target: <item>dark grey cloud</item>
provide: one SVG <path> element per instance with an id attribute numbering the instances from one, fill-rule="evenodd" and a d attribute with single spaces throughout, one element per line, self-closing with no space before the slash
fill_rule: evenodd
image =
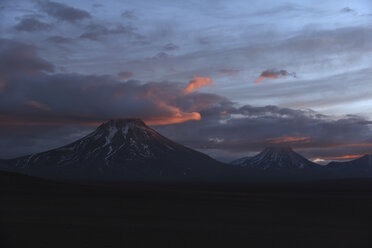
<path id="1" fill-rule="evenodd" d="M 14 26 L 15 29 L 19 31 L 33 32 L 49 30 L 52 28 L 52 25 L 47 23 L 42 22 L 37 19 L 33 18 L 23 18 L 19 23 Z"/>
<path id="2" fill-rule="evenodd" d="M 74 39 L 67 37 L 60 36 L 56 35 L 58 36 L 52 36 L 48 38 L 47 37 L 47 41 L 52 42 L 58 44 L 64 44 L 73 43 L 74 41 Z"/>
<path id="3" fill-rule="evenodd" d="M 170 51 L 179 49 L 180 48 L 176 45 L 172 43 L 170 43 L 166 44 L 163 48 L 163 50 L 165 50 Z"/>
<path id="4" fill-rule="evenodd" d="M 341 9 L 340 12 L 343 13 L 356 13 L 356 10 L 353 9 L 349 7 L 345 7 Z"/>
<path id="5" fill-rule="evenodd" d="M 63 21 L 74 22 L 91 17 L 90 13 L 84 10 L 78 9 L 65 4 L 60 3 L 46 0 L 40 0 L 42 1 L 38 1 L 38 3 L 40 7 L 44 12 L 53 17 L 59 20 Z"/>
<path id="6" fill-rule="evenodd" d="M 350 153 L 366 153 L 372 144 L 371 121 L 359 116 L 345 116 L 336 120 L 329 116 L 323 115 L 311 110 L 299 110 L 274 106 L 257 107 L 248 105 L 238 107 L 231 103 L 216 101 L 209 109 L 201 110 L 202 119 L 197 122 L 182 123 L 177 125 L 162 126 L 156 127 L 160 132 L 181 143 L 198 149 L 207 153 L 214 151 L 216 156 L 227 161 L 234 158 L 232 154 L 248 155 L 259 151 L 267 146 L 278 145 L 287 145 L 301 151 L 309 158 L 320 158 L 332 155 L 344 155 Z M 219 153 L 225 156 L 218 155 Z"/>
<path id="7" fill-rule="evenodd" d="M 80 35 L 80 38 L 84 39 L 88 39 L 96 41 L 103 39 L 109 35 L 125 35 L 131 37 L 137 38 L 138 39 L 142 39 L 143 37 L 135 31 L 137 29 L 130 24 L 124 25 L 116 25 L 118 26 L 112 28 L 104 26 L 104 25 L 95 24 L 87 27 L 88 31 L 87 31 Z"/>
<path id="8" fill-rule="evenodd" d="M 296 77 L 296 73 L 294 72 L 289 72 L 285 70 L 268 69 L 268 70 L 263 71 L 260 76 L 268 77 L 273 76 L 281 77 L 282 75 L 282 77 L 289 76 Z"/>
<path id="9" fill-rule="evenodd" d="M 281 77 L 296 77 L 296 73 L 294 72 L 289 72 L 285 70 L 269 69 L 266 70 L 262 72 L 257 80 L 255 80 L 255 83 L 257 83 L 261 81 L 261 80 L 265 78 L 274 79 Z"/>
<path id="10" fill-rule="evenodd" d="M 127 80 L 129 78 L 133 77 L 134 74 L 132 72 L 124 71 L 123 72 L 119 72 L 118 75 L 118 79 L 122 81 L 123 80 Z"/>
<path id="11" fill-rule="evenodd" d="M 54 70 L 54 65 L 50 63 L 42 58 L 39 57 L 34 46 L 32 46 L 17 42 L 12 40 L 0 39 L 0 78 L 5 79 L 9 77 L 15 76 L 19 76 L 24 75 L 31 76 L 44 71 L 51 72 Z"/>
<path id="12" fill-rule="evenodd" d="M 237 74 L 241 72 L 241 70 L 237 69 L 221 69 L 220 68 L 219 73 L 227 75 L 233 75 Z"/>
<path id="13" fill-rule="evenodd" d="M 169 54 L 165 52 L 160 52 L 158 53 L 151 58 L 158 60 L 159 59 L 164 59 L 169 57 Z"/>
<path id="14" fill-rule="evenodd" d="M 133 80 L 125 82 L 119 81 L 115 77 L 106 75 L 99 76 L 62 73 L 58 74 L 48 74 L 44 71 L 52 71 L 54 67 L 36 55 L 34 48 L 23 44 L 17 44 L 5 40 L 0 47 L 1 60 L 0 64 L 4 70 L 1 74 L 6 80 L 6 87 L 1 91 L 0 108 L 1 124 L 12 123 L 45 123 L 49 124 L 58 122 L 65 123 L 84 123 L 100 121 L 122 116 L 136 116 L 141 117 L 151 123 L 160 124 L 164 122 L 171 123 L 188 120 L 198 119 L 198 113 L 181 104 L 184 100 L 192 104 L 192 99 L 184 93 L 184 85 L 177 83 L 162 82 L 156 83 L 143 83 Z M 134 75 L 128 72 L 124 72 L 119 75 L 128 77 Z"/>
<path id="15" fill-rule="evenodd" d="M 128 10 L 124 11 L 122 14 L 121 12 L 121 17 L 128 19 L 136 19 L 137 17 L 135 14 L 134 10 Z"/>

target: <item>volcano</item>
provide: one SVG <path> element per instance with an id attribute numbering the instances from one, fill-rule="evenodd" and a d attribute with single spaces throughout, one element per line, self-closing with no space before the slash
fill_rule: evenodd
<path id="1" fill-rule="evenodd" d="M 222 164 L 206 155 L 176 143 L 166 138 L 145 124 L 142 120 L 131 118 L 129 119 L 115 119 L 102 124 L 93 132 L 75 142 L 59 148 L 14 159 L 2 161 L 3 166 L 12 171 L 50 178 L 87 180 L 174 180 L 205 178 L 214 178 Z"/>
<path id="2" fill-rule="evenodd" d="M 320 166 L 308 160 L 299 154 L 295 152 L 289 147 L 267 147 L 260 153 L 255 156 L 251 157 L 242 158 L 231 162 L 231 164 L 249 168 L 266 169 L 294 169 L 315 168 Z"/>

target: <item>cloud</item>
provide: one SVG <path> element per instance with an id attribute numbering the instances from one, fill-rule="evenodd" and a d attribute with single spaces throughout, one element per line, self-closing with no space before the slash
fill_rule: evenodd
<path id="1" fill-rule="evenodd" d="M 154 57 L 153 55 L 152 59 L 156 59 L 156 60 L 160 59 L 164 59 L 169 57 L 169 54 L 168 54 L 164 52 L 161 52 L 157 53 Z"/>
<path id="2" fill-rule="evenodd" d="M 361 157 L 366 154 L 355 154 L 351 155 L 347 155 L 337 156 L 325 157 L 321 159 L 325 160 L 347 160 L 356 159 Z"/>
<path id="3" fill-rule="evenodd" d="M 19 23 L 14 26 L 15 29 L 19 31 L 33 32 L 49 30 L 52 28 L 52 25 L 40 21 L 34 18 L 23 18 Z"/>
<path id="4" fill-rule="evenodd" d="M 75 22 L 83 19 L 90 18 L 91 18 L 91 15 L 87 11 L 75 8 L 61 3 L 45 0 L 37 2 L 42 10 L 49 15 L 57 19 L 62 21 Z"/>
<path id="5" fill-rule="evenodd" d="M 129 19 L 135 19 L 137 18 L 136 15 L 135 15 L 133 10 L 128 10 L 124 11 L 122 14 L 121 12 L 121 17 Z"/>
<path id="6" fill-rule="evenodd" d="M 35 52 L 34 48 L 23 44 L 14 43 L 7 41 L 2 41 L 0 65 L 4 65 L 4 76 L 7 80 L 7 87 L 3 89 L 3 93 L 0 102 L 0 108 L 1 126 L 23 126 L 55 126 L 72 124 L 89 125 L 96 125 L 105 120 L 124 117 L 140 117 L 147 123 L 153 125 L 161 125 L 179 123 L 192 120 L 198 120 L 202 118 L 198 111 L 205 106 L 198 98 L 198 93 L 186 97 L 184 93 L 184 84 L 164 82 L 152 83 L 143 83 L 133 80 L 122 82 L 111 76 L 106 75 L 98 76 L 61 73 L 62 74 L 48 74 L 43 71 L 52 71 L 53 66 L 39 57 Z M 201 87 L 198 80 L 207 80 L 203 78 L 194 78 L 192 82 L 196 83 L 195 90 Z M 121 72 L 118 76 L 133 76 L 128 72 Z M 28 72 L 33 73 L 31 77 Z"/>
<path id="7" fill-rule="evenodd" d="M 288 136 L 284 137 L 268 138 L 267 137 L 266 141 L 272 144 L 287 144 L 302 143 L 309 143 L 311 138 L 309 137 L 289 137 Z"/>
<path id="8" fill-rule="evenodd" d="M 21 43 L 10 40 L 0 39 L 0 79 L 6 80 L 7 77 L 14 76 L 19 76 L 25 74 L 29 76 L 34 75 L 43 71 L 51 72 L 54 70 L 54 66 L 50 63 L 43 59 L 38 56 L 35 47 Z"/>
<path id="9" fill-rule="evenodd" d="M 52 36 L 48 38 L 47 37 L 47 41 L 52 42 L 58 44 L 64 44 L 73 43 L 74 41 L 74 39 L 66 37 L 60 36 L 56 35 L 58 36 Z"/>
<path id="10" fill-rule="evenodd" d="M 287 15 L 292 14 L 292 15 L 295 14 L 299 15 L 302 13 L 307 12 L 314 11 L 314 9 L 304 7 L 300 5 L 289 3 L 281 5 L 280 5 L 273 8 L 266 8 L 256 12 L 252 14 L 255 16 L 260 16 L 265 17 L 270 16 L 283 14 L 283 13 Z"/>
<path id="11" fill-rule="evenodd" d="M 371 128 L 372 122 L 360 116 L 343 116 L 339 117 L 323 115 L 311 110 L 299 110 L 274 106 L 259 107 L 247 105 L 239 107 L 229 101 L 217 98 L 208 108 L 204 108 L 199 111 L 203 118 L 198 122 L 181 123 L 176 126 L 168 125 L 156 127 L 158 131 L 174 140 L 186 145 L 200 150 L 223 160 L 228 161 L 238 157 L 251 155 L 260 151 L 267 146 L 278 145 L 289 145 L 307 157 L 312 159 L 342 156 L 346 154 L 361 154 L 369 152 L 372 139 Z M 220 142 L 215 143 L 217 137 Z"/>
<path id="12" fill-rule="evenodd" d="M 179 49 L 180 48 L 176 45 L 172 43 L 170 43 L 166 44 L 163 48 L 163 50 L 165 50 L 170 51 Z"/>
<path id="13" fill-rule="evenodd" d="M 285 70 L 268 69 L 268 70 L 263 71 L 259 77 L 259 78 L 254 81 L 254 83 L 258 83 L 262 80 L 266 78 L 271 79 L 276 79 L 280 77 L 296 77 L 296 73 L 295 72 L 291 72 L 291 73 Z"/>
<path id="14" fill-rule="evenodd" d="M 51 110 L 51 108 L 47 106 L 36 101 L 30 100 L 26 102 L 26 104 L 40 110 L 47 111 Z"/>
<path id="15" fill-rule="evenodd" d="M 124 71 L 123 72 L 119 72 L 118 75 L 118 79 L 121 81 L 127 80 L 129 78 L 133 77 L 133 73 L 132 72 Z"/>
<path id="16" fill-rule="evenodd" d="M 117 25 L 117 26 L 113 28 L 109 28 L 102 25 L 100 25 L 94 24 L 96 25 L 92 25 L 88 26 L 89 31 L 85 32 L 79 36 L 81 37 L 79 38 L 85 39 L 89 39 L 95 41 L 97 41 L 103 38 L 105 38 L 109 35 L 125 35 L 131 37 L 137 38 L 138 39 L 142 39 L 141 35 L 135 32 L 136 28 L 134 28 L 131 24 L 123 25 Z"/>
<path id="17" fill-rule="evenodd" d="M 137 81 L 118 82 L 114 78 L 107 76 L 86 76 L 71 74 L 64 74 L 48 75 L 44 74 L 33 78 L 18 78 L 10 82 L 6 91 L 0 102 L 0 114 L 3 120 L 0 125 L 61 125 L 74 124 L 95 125 L 108 119 L 126 117 L 138 117 L 143 119 L 147 124 L 156 125 L 173 124 L 193 120 L 201 120 L 200 112 L 193 111 L 195 96 L 188 98 L 184 96 L 181 84 L 172 84 L 164 82 L 143 84 Z M 33 99 L 26 101 L 27 105 L 32 106 L 32 110 L 23 106 L 24 99 Z M 34 108 L 45 111 L 35 113 Z M 194 107 L 195 111 L 200 109 Z"/>
<path id="18" fill-rule="evenodd" d="M 44 73 L 53 70 L 53 66 L 38 56 L 34 47 L 7 40 L 0 40 L 0 62 L 1 74 L 6 80 L 6 86 L 1 93 L 0 106 L 1 132 L 7 129 L 7 134 L 2 133 L 2 138 L 0 142 L 1 154 L 17 154 L 16 150 L 8 148 L 10 140 L 18 140 L 19 151 L 39 151 L 47 146 L 39 143 L 49 139 L 50 144 L 58 144 L 50 139 L 66 140 L 64 132 L 52 134 L 61 128 L 73 125 L 83 126 L 85 131 L 71 135 L 69 141 L 73 140 L 90 130 L 103 121 L 114 118 L 127 117 L 141 117 L 149 124 L 154 125 L 159 132 L 183 144 L 227 160 L 257 152 L 266 146 L 274 144 L 289 144 L 308 158 L 322 158 L 342 156 L 346 154 L 362 154 L 368 151 L 372 142 L 371 128 L 372 122 L 360 116 L 352 115 L 338 117 L 323 115 L 313 110 L 300 110 L 275 106 L 266 106 L 260 107 L 248 105 L 240 106 L 220 95 L 197 92 L 195 91 L 206 85 L 213 85 L 212 79 L 204 77 L 195 77 L 188 84 L 168 81 L 145 83 L 136 80 L 120 81 L 115 77 L 104 75 L 88 75 L 61 73 L 57 74 Z M 50 138 L 42 136 L 42 130 L 49 130 Z M 42 138 L 35 138 L 36 134 L 41 134 Z M 31 131 L 35 136 L 30 136 Z"/>
<path id="19" fill-rule="evenodd" d="M 218 71 L 222 74 L 229 75 L 235 75 L 241 72 L 241 70 L 235 69 L 221 69 Z"/>
<path id="20" fill-rule="evenodd" d="M 343 13 L 354 13 L 355 15 L 356 12 L 357 11 L 349 7 L 345 7 L 341 9 L 340 12 Z"/>
<path id="21" fill-rule="evenodd" d="M 209 86 L 213 86 L 213 83 L 211 79 L 206 77 L 202 77 L 194 76 L 194 79 L 190 81 L 186 88 L 184 89 L 184 93 L 187 94 L 192 92 L 195 90 L 199 89 L 204 86 L 209 85 Z"/>

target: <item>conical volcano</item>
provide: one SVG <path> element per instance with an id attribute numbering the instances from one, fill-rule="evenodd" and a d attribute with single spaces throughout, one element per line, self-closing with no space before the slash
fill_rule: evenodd
<path id="1" fill-rule="evenodd" d="M 148 126 L 141 119 L 115 119 L 102 124 L 92 133 L 68 145 L 48 151 L 30 155 L 8 161 L 9 166 L 13 169 L 33 175 L 42 175 L 55 177 L 99 180 L 104 178 L 108 180 L 115 179 L 131 179 L 135 180 L 163 178 L 174 179 L 194 177 L 212 177 L 221 164 L 206 155 L 178 144 L 164 137 Z"/>
<path id="2" fill-rule="evenodd" d="M 268 169 L 276 169 L 283 168 L 287 169 L 304 168 L 313 168 L 318 167 L 318 165 L 308 160 L 299 154 L 295 152 L 289 147 L 267 147 L 260 153 L 255 156 L 244 159 L 240 159 L 232 162 L 233 164 L 251 168 Z"/>

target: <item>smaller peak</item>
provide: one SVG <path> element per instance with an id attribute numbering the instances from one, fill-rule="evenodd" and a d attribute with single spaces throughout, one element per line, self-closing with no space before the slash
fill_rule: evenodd
<path id="1" fill-rule="evenodd" d="M 139 118 L 119 118 L 117 119 L 113 119 L 106 122 L 102 124 L 102 126 L 109 127 L 113 127 L 120 128 L 129 125 L 140 127 L 146 127 L 146 124 Z"/>

